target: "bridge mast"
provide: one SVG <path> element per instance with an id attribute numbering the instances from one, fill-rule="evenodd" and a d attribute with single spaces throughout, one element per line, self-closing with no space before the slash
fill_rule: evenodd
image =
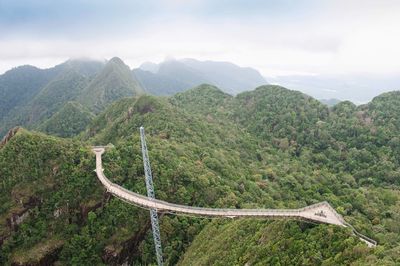
<path id="1" fill-rule="evenodd" d="M 147 196 L 154 199 L 155 197 L 152 175 L 149 158 L 147 148 L 146 142 L 145 138 L 144 127 L 140 127 L 141 144 L 143 159 L 144 168 L 146 185 L 147 191 Z M 155 209 L 151 209 L 150 214 L 152 229 L 153 236 L 157 259 L 158 266 L 163 266 L 162 250 L 160 233 L 158 217 L 157 211 Z"/>

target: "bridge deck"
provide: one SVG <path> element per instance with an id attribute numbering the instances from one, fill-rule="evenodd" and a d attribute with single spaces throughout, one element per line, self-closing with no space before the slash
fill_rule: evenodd
<path id="1" fill-rule="evenodd" d="M 332 224 L 345 227 L 350 226 L 355 234 L 370 246 L 375 246 L 377 242 L 360 234 L 346 222 L 344 220 L 341 215 L 336 212 L 327 202 L 323 202 L 297 209 L 233 209 L 207 208 L 195 207 L 170 203 L 165 201 L 149 198 L 126 189 L 112 182 L 104 175 L 102 165 L 102 155 L 105 151 L 104 147 L 93 147 L 93 151 L 96 155 L 96 172 L 99 180 L 108 191 L 117 197 L 129 203 L 148 209 L 155 209 L 159 211 L 166 211 L 178 214 L 182 214 L 198 216 L 215 217 L 227 217 L 231 218 L 238 217 L 282 218 L 289 218 L 301 220 L 305 220 L 322 223 Z"/>

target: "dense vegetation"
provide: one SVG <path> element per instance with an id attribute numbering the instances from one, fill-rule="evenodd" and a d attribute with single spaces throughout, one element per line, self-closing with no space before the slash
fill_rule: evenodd
<path id="1" fill-rule="evenodd" d="M 341 102 L 331 109 L 306 95 L 277 86 L 265 86 L 233 97 L 208 84 L 168 98 L 144 95 L 115 102 L 92 120 L 86 130 L 75 140 L 63 139 L 21 130 L 0 149 L 0 235 L 2 240 L 0 264 L 17 263 L 21 265 L 46 260 L 68 265 L 118 264 L 126 261 L 142 264 L 155 263 L 148 212 L 110 197 L 103 189 L 94 175 L 94 158 L 88 145 L 113 143 L 114 147 L 106 152 L 103 157 L 106 176 L 133 191 L 145 194 L 138 128 L 143 125 L 146 130 L 157 198 L 177 203 L 199 206 L 242 208 L 295 208 L 326 200 L 361 232 L 377 240 L 378 248 L 370 249 L 346 228 L 292 221 L 234 220 L 211 220 L 160 214 L 160 221 L 165 260 L 168 265 L 245 265 L 395 265 L 400 263 L 400 144 L 398 134 L 400 127 L 400 94 L 396 92 L 381 95 L 366 105 L 357 107 L 349 102 Z M 18 226 L 11 226 L 7 219 L 29 213 Z"/>
<path id="2" fill-rule="evenodd" d="M 129 68 L 121 59 L 114 56 L 106 65 L 99 74 L 95 77 L 84 91 L 78 100 L 85 106 L 92 110 L 93 112 L 97 113 L 105 109 L 108 105 L 114 101 L 125 97 L 129 97 L 142 94 L 143 90 L 132 74 Z"/>
<path id="3" fill-rule="evenodd" d="M 39 131 L 45 132 L 52 135 L 63 137 L 72 137 L 77 135 L 86 129 L 87 125 L 91 122 L 94 117 L 94 115 L 82 105 L 76 102 L 67 102 L 60 110 L 53 115 L 47 120 L 38 127 Z"/>
<path id="4" fill-rule="evenodd" d="M 348 265 L 354 263 L 364 264 L 377 262 L 371 251 L 362 246 L 355 243 L 359 240 L 348 237 L 348 232 L 334 226 L 316 226 L 304 223 L 275 221 L 273 222 L 241 219 L 232 222 L 218 221 L 212 222 L 201 232 L 185 254 L 179 265 L 295 265 Z"/>
<path id="5" fill-rule="evenodd" d="M 0 76 L 0 118 L 7 116 L 11 109 L 22 106 L 38 93 L 42 87 L 50 81 L 59 70 L 56 67 L 53 71 L 43 70 L 30 66 L 22 66 L 8 71 L 4 74 Z"/>
<path id="6" fill-rule="evenodd" d="M 46 130 L 48 124 L 66 117 L 59 114 L 71 109 L 70 102 L 72 101 L 83 104 L 84 108 L 95 114 L 103 110 L 114 101 L 126 97 L 142 94 L 142 89 L 127 66 L 118 58 L 113 58 L 105 64 L 101 62 L 88 60 L 70 60 L 53 68 L 42 70 L 31 67 L 16 68 L 0 76 L 0 135 L 2 136 L 11 128 L 18 125 L 37 130 L 42 130 L 53 133 L 54 129 Z M 58 132 L 60 136 L 71 136 L 79 133 L 78 129 L 83 129 L 89 124 L 85 123 L 84 125 L 74 126 L 74 129 L 62 134 Z M 72 124 L 68 120 L 59 122 L 65 125 Z M 86 119 L 80 119 L 79 124 L 89 121 Z"/>

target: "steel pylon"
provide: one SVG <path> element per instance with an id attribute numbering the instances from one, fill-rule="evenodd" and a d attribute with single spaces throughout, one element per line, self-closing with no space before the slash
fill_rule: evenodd
<path id="1" fill-rule="evenodd" d="M 143 159 L 144 168 L 146 185 L 147 192 L 147 196 L 154 199 L 155 197 L 152 175 L 148 152 L 145 138 L 144 127 L 140 127 L 141 144 Z M 157 211 L 155 209 L 151 209 L 150 212 L 151 223 L 154 242 L 158 265 L 161 266 L 163 265 L 162 249 L 160 233 L 158 217 Z"/>

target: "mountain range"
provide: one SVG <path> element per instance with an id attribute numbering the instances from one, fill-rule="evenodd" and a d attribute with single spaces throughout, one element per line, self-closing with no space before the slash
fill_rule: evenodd
<path id="1" fill-rule="evenodd" d="M 378 247 L 370 248 L 351 232 L 350 228 L 298 221 L 247 219 L 211 219 L 158 213 L 165 265 L 399 265 L 400 258 L 400 91 L 382 93 L 368 103 L 358 106 L 346 100 L 329 106 L 304 93 L 275 85 L 265 85 L 233 95 L 213 85 L 204 84 L 167 96 L 150 95 L 138 76 L 117 57 L 107 61 L 71 60 L 50 69 L 41 69 L 25 66 L 11 70 L 0 77 L 1 109 L 1 130 L 7 133 L 0 143 L 0 265 L 147 265 L 156 264 L 149 212 L 113 197 L 101 185 L 94 172 L 96 162 L 91 146 L 112 144 L 103 157 L 104 172 L 112 181 L 129 190 L 146 195 L 139 127 L 144 126 L 152 169 L 156 198 L 170 202 L 192 206 L 227 208 L 298 208 L 327 200 L 343 218 L 362 233 L 377 241 Z M 158 75 L 160 65 L 147 63 L 144 71 Z M 194 77 L 200 78 L 199 70 Z"/>
<path id="2" fill-rule="evenodd" d="M 112 102 L 118 99 L 142 94 L 144 91 L 127 66 L 118 58 L 113 58 L 106 63 L 92 60 L 71 60 L 49 69 L 40 69 L 29 66 L 19 67 L 11 70 L 0 76 L 0 90 L 2 102 L 0 112 L 0 134 L 2 135 L 13 126 L 20 125 L 34 129 L 46 129 L 52 116 L 56 114 L 60 117 L 64 117 L 63 112 L 71 112 L 73 107 L 75 114 L 79 112 L 80 121 L 76 120 L 73 122 L 86 126 L 92 115 L 96 114 L 101 111 Z M 64 137 L 68 127 L 77 127 L 66 122 L 60 130 Z M 74 129 L 72 133 L 78 133 Z"/>
<path id="3" fill-rule="evenodd" d="M 143 86 L 150 94 L 159 95 L 171 95 L 194 87 L 204 83 L 214 85 L 228 93 L 234 95 L 240 92 L 249 90 L 268 83 L 257 70 L 250 68 L 244 68 L 228 62 L 202 61 L 191 59 L 173 60 L 175 59 L 168 59 L 159 64 L 148 62 L 144 63 L 141 67 L 133 71 Z"/>
<path id="4" fill-rule="evenodd" d="M 143 65 L 144 70 L 140 68 L 132 70 L 120 59 L 115 57 L 106 62 L 83 59 L 70 60 L 66 62 L 49 69 L 40 69 L 30 66 L 23 66 L 15 68 L 0 76 L 0 135 L 4 135 L 8 129 L 18 125 L 65 137 L 74 135 L 87 126 L 92 117 L 106 108 L 111 102 L 126 97 L 147 93 L 155 95 L 172 95 L 178 92 L 186 90 L 204 83 L 219 85 L 226 92 L 235 93 L 267 83 L 256 70 L 248 68 L 241 68 L 231 63 L 207 61 L 203 62 L 192 59 L 176 60 L 168 60 L 158 65 L 149 63 Z M 67 117 L 66 113 L 75 117 L 74 121 L 64 121 L 58 126 L 59 134 L 55 131 L 55 127 L 48 128 L 53 124 L 50 120 L 55 114 L 58 119 Z M 153 72 L 148 71 L 147 65 L 153 65 Z"/>

